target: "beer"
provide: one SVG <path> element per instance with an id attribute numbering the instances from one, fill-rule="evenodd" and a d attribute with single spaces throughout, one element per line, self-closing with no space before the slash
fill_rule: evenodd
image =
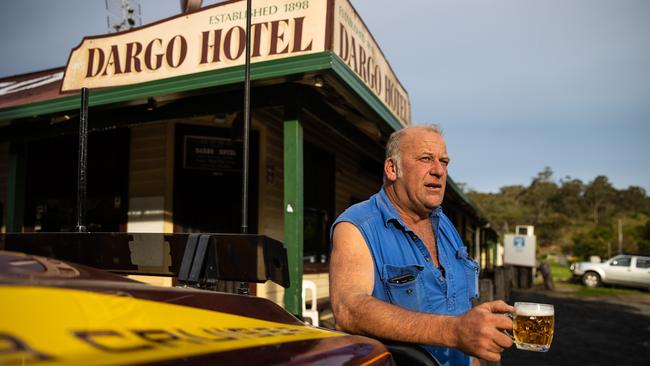
<path id="1" fill-rule="evenodd" d="M 553 306 L 548 304 L 526 303 L 518 303 L 515 303 L 515 312 L 513 318 L 513 330 L 514 342 L 517 348 L 532 351 L 545 352 L 549 350 L 552 340 L 554 332 L 554 310 Z"/>

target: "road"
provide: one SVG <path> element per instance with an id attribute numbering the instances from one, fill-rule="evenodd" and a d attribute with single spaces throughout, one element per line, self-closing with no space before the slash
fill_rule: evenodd
<path id="1" fill-rule="evenodd" d="M 528 365 L 614 365 L 645 366 L 650 365 L 650 294 L 628 295 L 608 295 L 595 298 L 577 298 L 560 287 L 556 292 L 545 291 L 537 289 L 512 292 L 509 303 L 520 301 L 538 302 L 554 304 L 556 316 L 555 333 L 551 349 L 546 353 L 541 353 L 522 351 L 512 348 L 505 351 L 502 355 L 501 366 Z"/>

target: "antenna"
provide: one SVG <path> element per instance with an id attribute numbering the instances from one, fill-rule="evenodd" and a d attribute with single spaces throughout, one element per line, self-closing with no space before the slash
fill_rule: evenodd
<path id="1" fill-rule="evenodd" d="M 251 39 L 250 35 L 251 31 L 251 7 L 252 0 L 247 0 L 246 7 L 246 23 L 245 62 L 245 74 L 244 97 L 244 139 L 243 154 L 242 209 L 242 216 L 241 233 L 245 234 L 248 233 L 248 190 L 249 170 L 250 118 L 250 47 Z M 240 282 L 237 292 L 243 295 L 249 295 L 248 284 L 245 282 Z"/>
<path id="2" fill-rule="evenodd" d="M 79 148 L 78 171 L 77 208 L 77 225 L 75 231 L 78 232 L 86 232 L 87 230 L 85 224 L 86 217 L 87 185 L 87 145 L 88 123 L 88 88 L 83 87 L 80 94 L 81 102 L 79 128 Z"/>
<path id="3" fill-rule="evenodd" d="M 128 30 L 142 25 L 141 16 L 141 9 L 139 0 L 105 0 L 107 15 L 107 25 L 110 33 Z"/>

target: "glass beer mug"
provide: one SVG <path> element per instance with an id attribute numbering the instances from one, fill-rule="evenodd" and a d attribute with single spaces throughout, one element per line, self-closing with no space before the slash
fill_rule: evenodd
<path id="1" fill-rule="evenodd" d="M 513 320 L 513 332 L 512 336 L 515 344 L 518 349 L 541 352 L 545 352 L 549 350 L 553 338 L 554 330 L 554 309 L 553 305 L 547 304 L 520 302 L 516 302 L 514 306 L 515 310 L 514 313 L 509 315 Z"/>

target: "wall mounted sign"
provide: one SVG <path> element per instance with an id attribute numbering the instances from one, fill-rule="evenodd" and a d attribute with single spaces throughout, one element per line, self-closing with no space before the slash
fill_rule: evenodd
<path id="1" fill-rule="evenodd" d="M 84 38 L 80 45 L 70 53 L 61 88 L 62 92 L 74 91 L 86 86 L 92 89 L 128 85 L 244 65 L 246 1 L 230 1 L 209 6 L 192 13 L 179 15 L 150 25 L 119 33 Z M 374 39 L 348 0 L 252 0 L 251 43 L 251 62 L 255 63 L 329 51 L 339 56 L 358 77 L 404 125 L 410 124 L 410 106 L 408 95 L 397 79 Z"/>
<path id="2" fill-rule="evenodd" d="M 532 235 L 527 235 L 505 234 L 504 237 L 504 263 L 508 264 L 531 267 L 536 267 L 536 236 Z"/>
<path id="3" fill-rule="evenodd" d="M 61 91 L 75 90 L 82 87 L 97 88 L 131 84 L 241 65 L 244 61 L 246 1 L 222 3 L 188 14 L 178 16 L 147 26 L 120 33 L 85 38 L 69 57 Z M 323 51 L 326 7 L 326 1 L 311 0 L 297 1 L 253 1 L 251 35 L 251 63 Z"/>
<path id="4" fill-rule="evenodd" d="M 242 169 L 242 142 L 224 138 L 186 135 L 184 138 L 183 151 L 183 168 L 209 171 L 217 175 L 240 174 Z"/>

